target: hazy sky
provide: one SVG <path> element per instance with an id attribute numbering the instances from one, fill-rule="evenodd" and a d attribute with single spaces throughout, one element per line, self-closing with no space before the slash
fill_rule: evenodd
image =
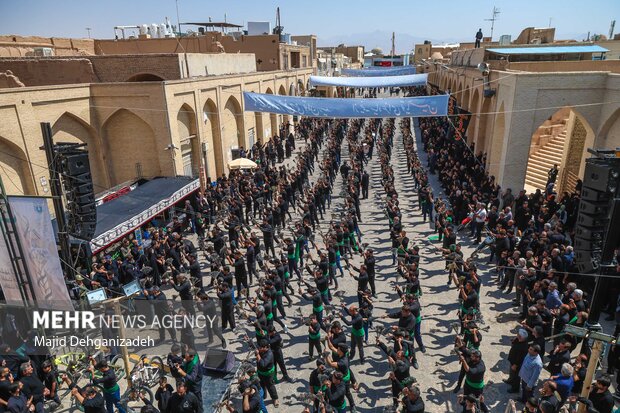
<path id="1" fill-rule="evenodd" d="M 530 26 L 547 27 L 552 17 L 551 25 L 556 28 L 556 38 L 574 38 L 578 40 L 588 32 L 608 34 L 611 19 L 620 18 L 620 0 L 536 0 L 496 1 L 486 0 L 451 1 L 445 0 L 417 1 L 411 0 L 217 0 L 178 0 L 180 22 L 189 21 L 222 21 L 226 13 L 228 22 L 244 24 L 248 21 L 271 21 L 273 27 L 276 7 L 280 6 L 283 26 L 286 32 L 294 34 L 317 34 L 321 40 L 332 42 L 353 34 L 367 34 L 377 30 L 400 33 L 436 41 L 471 41 L 479 26 L 487 36 L 490 32 L 490 22 L 483 20 L 490 18 L 493 5 L 502 10 L 495 25 L 495 39 L 501 34 L 511 34 L 514 40 L 522 28 Z M 166 15 L 176 24 L 176 0 L 0 0 L 0 34 L 37 35 L 63 37 L 87 37 L 86 27 L 90 27 L 93 38 L 112 38 L 114 25 L 133 25 L 145 23 L 161 23 Z M 616 32 L 620 32 L 620 20 Z"/>

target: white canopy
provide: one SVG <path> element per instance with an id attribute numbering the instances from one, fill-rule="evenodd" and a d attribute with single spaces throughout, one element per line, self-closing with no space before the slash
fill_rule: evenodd
<path id="1" fill-rule="evenodd" d="M 246 158 L 238 158 L 228 163 L 230 169 L 253 169 L 257 168 L 257 164 L 251 160 Z"/>
<path id="2" fill-rule="evenodd" d="M 386 87 L 421 86 L 426 85 L 428 74 L 414 74 L 412 75 L 386 76 L 366 77 L 338 77 L 316 76 L 310 76 L 309 82 L 310 86 L 324 86 L 347 87 L 363 88 Z"/>

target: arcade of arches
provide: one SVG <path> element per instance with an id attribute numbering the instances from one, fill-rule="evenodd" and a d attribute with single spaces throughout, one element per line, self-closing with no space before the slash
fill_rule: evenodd
<path id="1" fill-rule="evenodd" d="M 40 122 L 51 122 L 55 141 L 83 143 L 87 144 L 95 192 L 99 193 L 124 182 L 158 176 L 187 175 L 197 177 L 203 166 L 207 176 L 213 179 L 229 172 L 227 165 L 231 158 L 231 148 L 243 147 L 248 149 L 251 139 L 266 141 L 278 132 L 285 119 L 276 115 L 244 113 L 242 91 L 250 90 L 262 93 L 301 93 L 312 72 L 312 68 L 287 71 L 260 72 L 238 76 L 214 76 L 161 83 L 139 81 L 119 84 L 73 85 L 65 88 L 55 86 L 3 89 L 0 93 L 0 173 L 8 194 L 45 195 L 49 193 L 45 155 L 42 149 Z"/>
<path id="2" fill-rule="evenodd" d="M 474 147 L 475 153 L 486 153 L 486 167 L 502 187 L 515 190 L 545 188 L 547 171 L 557 162 L 560 170 L 556 189 L 570 190 L 583 175 L 585 161 L 589 156 L 587 148 L 615 148 L 620 146 L 620 75 L 606 72 L 586 72 L 574 73 L 552 72 L 541 73 L 492 70 L 488 78 L 481 79 L 479 71 L 474 67 L 461 66 L 447 69 L 442 66 L 427 66 L 422 69 L 429 73 L 429 83 L 456 96 L 459 106 L 472 113 L 467 133 L 467 142 Z"/>

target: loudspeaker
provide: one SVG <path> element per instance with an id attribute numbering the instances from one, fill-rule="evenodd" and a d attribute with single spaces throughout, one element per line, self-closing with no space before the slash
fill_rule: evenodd
<path id="1" fill-rule="evenodd" d="M 69 210 L 74 214 L 85 219 L 91 219 L 85 216 L 93 215 L 96 221 L 96 204 L 94 203 L 86 204 L 74 203 L 69 205 Z"/>
<path id="2" fill-rule="evenodd" d="M 214 348 L 209 348 L 206 352 L 205 356 L 203 360 L 202 365 L 203 370 L 211 372 L 226 373 L 233 371 L 235 362 L 234 354 L 230 351 Z"/>
<path id="3" fill-rule="evenodd" d="M 61 158 L 60 163 L 62 175 L 62 180 L 68 204 L 68 212 L 67 227 L 69 234 L 77 238 L 89 241 L 93 238 L 95 231 L 97 218 L 94 191 L 88 156 L 88 152 L 82 149 L 69 146 L 64 149 L 59 150 Z"/>
<path id="4" fill-rule="evenodd" d="M 63 168 L 66 173 L 71 176 L 76 176 L 88 173 L 90 174 L 90 168 L 88 154 L 87 152 L 81 152 L 79 153 L 73 153 L 65 155 L 63 162 Z"/>
<path id="5" fill-rule="evenodd" d="M 575 255 L 575 260 L 579 273 L 590 273 L 595 271 L 599 268 L 600 260 L 600 252 L 592 251 L 580 250 L 576 250 Z"/>
<path id="6" fill-rule="evenodd" d="M 241 157 L 241 153 L 239 148 L 235 148 L 231 149 L 231 154 L 232 160 L 235 160 Z"/>
<path id="7" fill-rule="evenodd" d="M 583 201 L 600 202 L 609 201 L 611 197 L 609 193 L 597 191 L 589 188 L 583 187 L 582 190 L 580 200 Z"/>
<path id="8" fill-rule="evenodd" d="M 583 186 L 592 189 L 603 192 L 609 192 L 613 193 L 615 192 L 617 180 L 620 175 L 620 168 L 613 167 L 608 162 L 601 160 L 596 160 L 590 159 L 585 169 L 584 176 Z"/>
<path id="9" fill-rule="evenodd" d="M 593 272 L 599 268 L 605 237 L 609 235 L 607 231 L 618 231 L 611 224 L 612 199 L 617 190 L 618 180 L 620 176 L 620 169 L 606 160 L 593 158 L 586 161 L 583 185 L 576 224 L 574 244 L 575 250 L 575 263 L 581 273 Z"/>

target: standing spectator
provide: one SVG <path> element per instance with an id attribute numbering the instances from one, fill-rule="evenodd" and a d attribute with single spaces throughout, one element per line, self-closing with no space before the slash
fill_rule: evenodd
<path id="1" fill-rule="evenodd" d="M 20 380 L 23 386 L 22 391 L 23 395 L 27 398 L 34 408 L 34 412 L 39 413 L 44 413 L 44 398 L 45 386 L 34 373 L 34 370 L 31 363 L 27 362 L 22 364 L 20 367 L 20 371 L 21 375 Z"/>
<path id="2" fill-rule="evenodd" d="M 202 403 L 196 396 L 196 395 L 188 391 L 187 384 L 183 381 L 179 381 L 177 384 L 177 390 L 171 397 L 168 403 L 165 413 L 203 413 L 203 408 Z"/>
<path id="3" fill-rule="evenodd" d="M 369 175 L 368 173 L 365 169 L 361 177 L 361 179 L 362 199 L 367 199 L 368 197 L 369 183 Z"/>
<path id="4" fill-rule="evenodd" d="M 614 400 L 613 396 L 609 390 L 609 387 L 611 383 L 609 376 L 604 375 L 597 379 L 589 395 L 588 400 L 592 402 L 592 406 L 600 413 L 611 413 L 613 409 L 614 405 Z"/>
<path id="5" fill-rule="evenodd" d="M 554 184 L 556 181 L 558 173 L 558 165 L 556 164 L 554 164 L 552 168 L 548 171 L 548 178 L 546 186 L 549 186 L 550 184 Z"/>
<path id="6" fill-rule="evenodd" d="M 528 352 L 524 359 L 519 372 L 519 377 L 521 378 L 522 392 L 522 402 L 526 402 L 532 396 L 541 372 L 543 364 L 539 354 L 540 352 L 540 347 L 534 344 L 529 347 Z"/>
<path id="7" fill-rule="evenodd" d="M 187 391 L 193 393 L 201 404 L 202 402 L 202 368 L 200 362 L 199 356 L 193 348 L 191 348 L 184 354 L 184 362 L 177 371 L 182 377 Z"/>
<path id="8" fill-rule="evenodd" d="M 481 41 L 483 38 L 483 34 L 481 28 L 479 28 L 479 29 L 475 36 L 475 48 L 480 48 L 481 42 Z"/>
<path id="9" fill-rule="evenodd" d="M 523 329 L 519 329 L 517 337 L 513 339 L 511 347 L 508 356 L 508 360 L 510 364 L 509 378 L 503 380 L 505 383 L 510 385 L 509 393 L 519 393 L 520 384 L 519 373 L 524 359 L 528 353 L 529 346 L 527 341 L 528 337 L 527 331 Z"/>
<path id="10" fill-rule="evenodd" d="M 109 367 L 107 361 L 104 360 L 97 363 L 94 367 L 91 365 L 88 369 L 93 377 L 94 375 L 94 368 L 100 371 L 102 378 L 92 378 L 93 385 L 102 385 L 107 413 L 114 413 L 114 407 L 117 407 L 119 413 L 127 413 L 120 402 L 120 388 L 118 384 L 114 369 Z"/>

